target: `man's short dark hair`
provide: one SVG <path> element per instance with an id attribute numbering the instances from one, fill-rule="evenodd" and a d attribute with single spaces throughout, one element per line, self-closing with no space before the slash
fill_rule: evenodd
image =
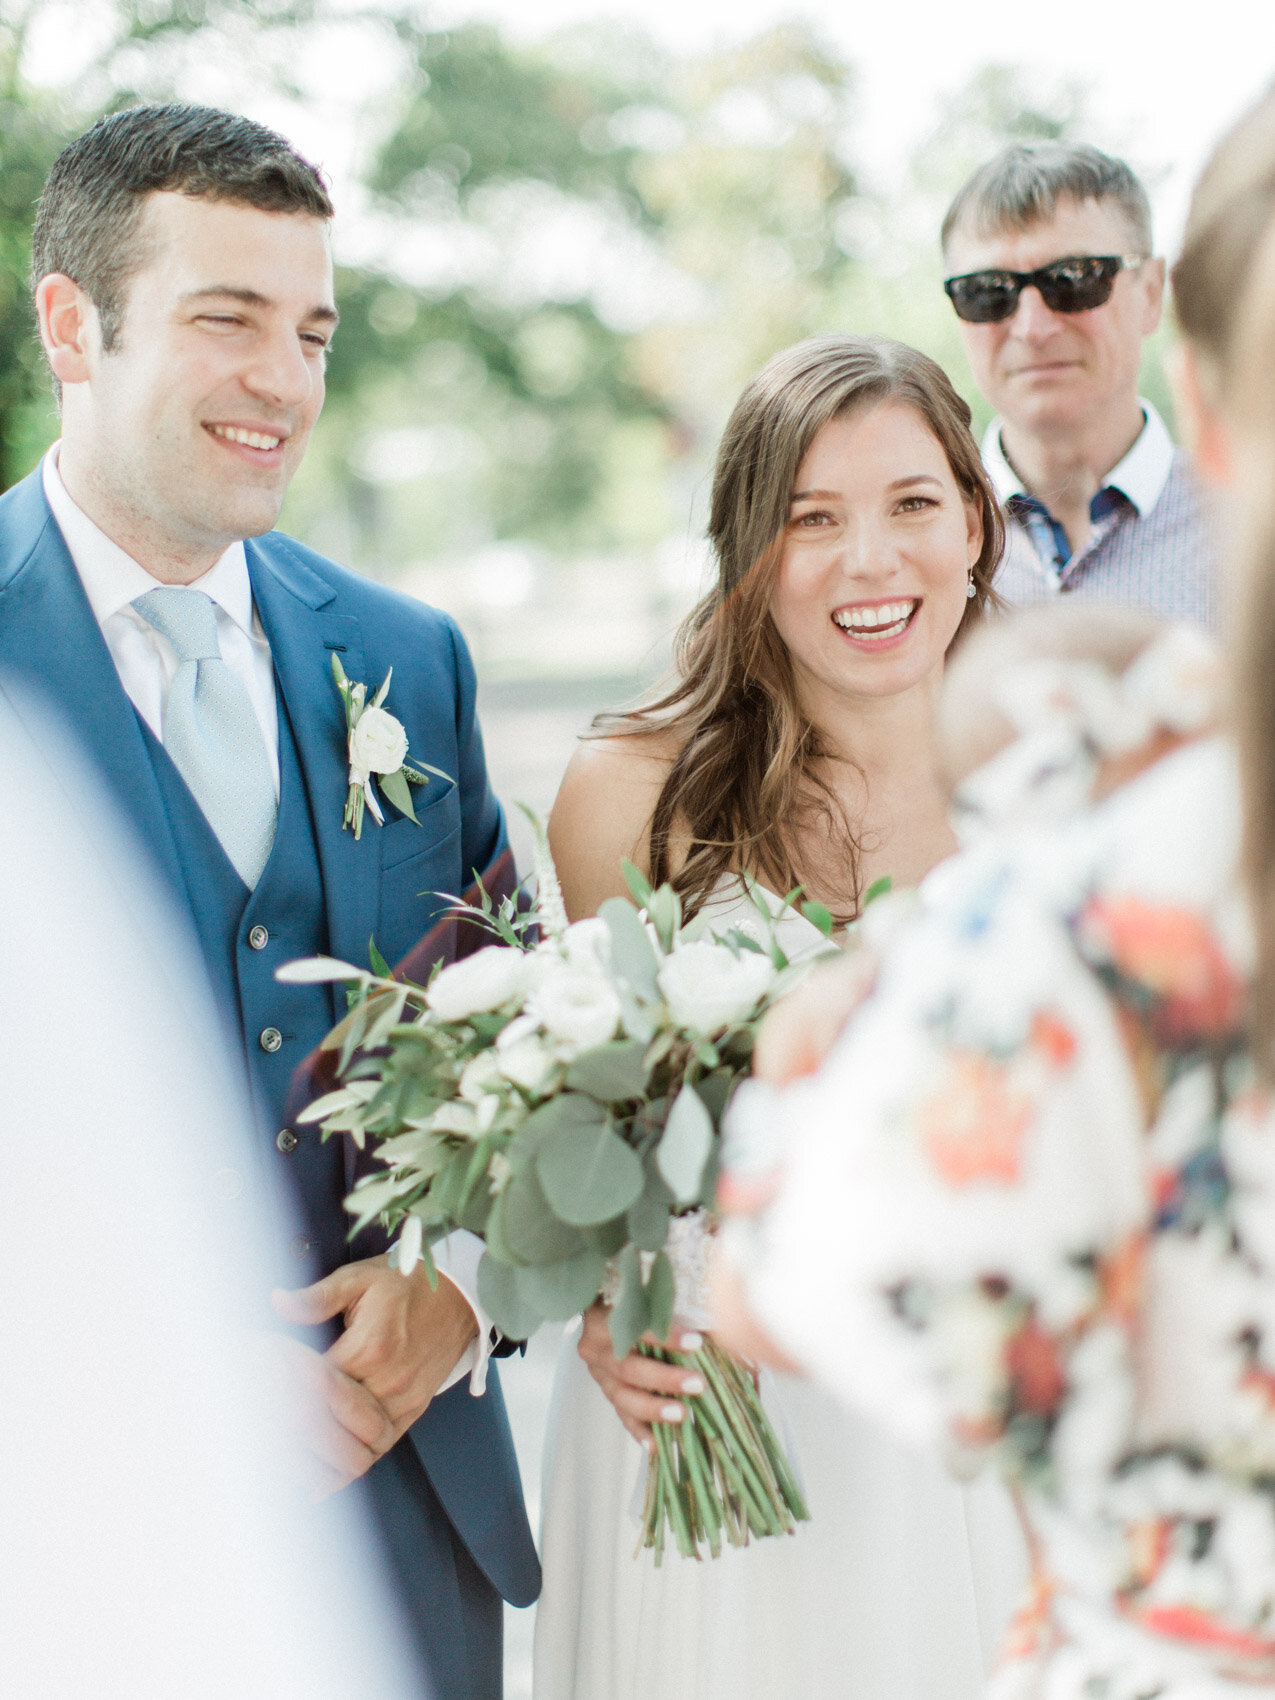
<path id="1" fill-rule="evenodd" d="M 321 174 L 279 134 L 245 117 L 211 108 L 180 104 L 137 106 L 101 119 L 62 151 L 52 168 L 38 203 L 33 236 L 33 283 L 54 272 L 69 276 L 90 296 L 99 314 L 104 349 L 110 350 L 118 337 L 127 282 L 147 258 L 139 231 L 146 196 L 163 190 L 250 206 L 269 212 L 305 214 L 327 220 L 334 212 Z"/>
<path id="2" fill-rule="evenodd" d="M 1125 217 L 1136 253 L 1152 253 L 1151 206 L 1145 189 L 1128 164 L 1089 145 L 1050 142 L 1009 146 L 973 174 L 959 190 L 946 213 L 941 230 L 941 244 L 945 254 L 952 236 L 963 228 L 984 239 L 1009 230 L 1023 230 L 1052 219 L 1060 200 L 1113 202 Z"/>

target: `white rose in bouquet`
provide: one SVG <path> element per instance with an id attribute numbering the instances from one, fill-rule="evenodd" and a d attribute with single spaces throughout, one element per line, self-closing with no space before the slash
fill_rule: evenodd
<path id="1" fill-rule="evenodd" d="M 431 1010 L 444 1021 L 459 1021 L 475 1014 L 493 1011 L 521 996 L 524 982 L 526 956 L 521 950 L 506 946 L 488 946 L 443 969 L 425 992 L 425 1000 Z"/>
<path id="2" fill-rule="evenodd" d="M 498 1090 L 504 1077 L 496 1055 L 491 1051 L 485 1050 L 472 1057 L 462 1071 L 458 1087 L 460 1097 L 475 1106 L 490 1092 Z"/>
<path id="3" fill-rule="evenodd" d="M 352 766 L 364 773 L 384 774 L 397 772 L 402 766 L 408 752 L 408 739 L 404 727 L 395 717 L 382 708 L 368 707 L 362 713 L 350 734 L 349 753 Z"/>
<path id="4" fill-rule="evenodd" d="M 571 924 L 562 936 L 561 944 L 567 960 L 572 967 L 596 974 L 606 974 L 610 965 L 610 934 L 605 922 L 600 917 L 591 917 Z"/>
<path id="5" fill-rule="evenodd" d="M 499 1073 L 506 1079 L 530 1092 L 535 1092 L 543 1085 L 553 1070 L 556 1059 L 540 1038 L 528 1035 L 520 1038 L 507 1047 L 502 1047 L 495 1053 Z"/>
<path id="6" fill-rule="evenodd" d="M 621 1001 L 612 985 L 595 972 L 578 969 L 564 963 L 546 975 L 529 1000 L 528 1008 L 553 1037 L 584 1050 L 605 1042 L 614 1036 L 621 1017 Z"/>
<path id="7" fill-rule="evenodd" d="M 737 953 L 728 946 L 708 940 L 699 940 L 678 946 L 663 963 L 656 980 L 677 1026 L 707 1037 L 748 1017 L 773 981 L 776 971 L 768 956 L 746 950 Z"/>

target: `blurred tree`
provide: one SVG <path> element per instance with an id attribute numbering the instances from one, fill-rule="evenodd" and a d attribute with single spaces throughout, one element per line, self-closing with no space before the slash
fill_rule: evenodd
<path id="1" fill-rule="evenodd" d="M 408 71 L 398 110 L 366 165 L 365 182 L 390 233 L 376 265 L 341 276 L 342 327 L 333 355 L 325 453 L 301 475 L 292 511 L 302 524 L 330 535 L 355 520 L 345 544 L 365 558 L 406 559 L 513 536 L 560 551 L 650 546 L 684 523 L 686 492 L 651 471 L 684 464 L 698 477 L 704 448 L 744 380 L 773 350 L 820 326 L 830 285 L 847 262 L 836 242 L 836 218 L 854 183 L 842 153 L 851 92 L 849 67 L 801 29 L 778 29 L 741 48 L 678 64 L 642 36 L 601 26 L 565 32 L 533 47 L 512 47 L 487 25 L 430 33 L 405 16 L 394 21 Z"/>
<path id="2" fill-rule="evenodd" d="M 75 127 L 63 105 L 47 92 L 28 87 L 22 77 L 21 64 L 32 7 L 20 8 L 7 4 L 0 8 L 0 489 L 7 488 L 42 451 L 52 407 L 47 376 L 35 337 L 30 301 L 30 234 L 36 200 L 53 159 Z"/>
<path id="3" fill-rule="evenodd" d="M 622 511 L 609 501 L 611 449 L 616 432 L 635 429 L 661 444 L 667 433 L 668 406 L 637 375 L 628 357 L 628 339 L 596 300 L 595 256 L 611 244 L 649 244 L 649 218 L 628 177 L 635 149 L 611 143 L 608 123 L 653 87 L 664 63 L 646 43 L 623 47 L 614 32 L 578 31 L 536 48 L 513 48 L 486 24 L 439 32 L 421 29 L 413 13 L 391 20 L 407 67 L 396 114 L 366 165 L 364 179 L 387 237 L 377 262 L 338 276 L 342 321 L 330 368 L 324 452 L 301 476 L 290 511 L 309 529 L 343 538 L 358 558 L 394 562 L 513 536 L 562 551 L 658 539 L 667 524 L 656 499 L 647 515 Z"/>

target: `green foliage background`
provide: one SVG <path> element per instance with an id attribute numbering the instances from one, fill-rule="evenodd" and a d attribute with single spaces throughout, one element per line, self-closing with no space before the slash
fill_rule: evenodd
<path id="1" fill-rule="evenodd" d="M 831 329 L 884 332 L 918 344 L 943 362 L 985 422 L 945 297 L 934 236 L 947 199 L 969 170 L 1008 139 L 1090 134 L 1081 89 L 1030 84 L 1008 67 L 987 67 L 939 112 L 904 181 L 884 196 L 862 185 L 854 160 L 855 67 L 807 27 L 787 24 L 733 49 L 681 59 L 643 35 L 603 25 L 567 30 L 534 45 L 514 44 L 486 23 L 439 31 L 416 9 L 339 13 L 396 57 L 391 94 L 358 115 L 360 218 L 376 231 L 375 259 L 339 268 L 340 327 L 332 357 L 327 408 L 284 515 L 288 529 L 382 577 L 511 541 L 559 562 L 589 555 L 639 560 L 697 523 L 716 435 L 741 385 L 771 353 L 800 337 Z M 184 95 L 209 40 L 233 40 L 261 95 L 306 99 L 292 72 L 301 45 L 334 16 L 317 0 L 109 0 L 110 44 L 83 78 L 52 93 L 25 78 L 26 43 L 42 1 L 0 0 L 0 484 L 28 471 L 57 427 L 33 332 L 27 276 L 31 214 L 42 178 L 61 144 L 101 112 L 140 99 Z M 1146 391 L 1168 410 L 1159 356 L 1166 331 L 1148 349 Z"/>

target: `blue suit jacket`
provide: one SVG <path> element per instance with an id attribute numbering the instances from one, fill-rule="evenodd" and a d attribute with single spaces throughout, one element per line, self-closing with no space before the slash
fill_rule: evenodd
<path id="1" fill-rule="evenodd" d="M 254 598 L 273 653 L 277 687 L 286 702 L 312 813 L 324 888 L 329 948 L 338 958 L 366 963 L 370 935 L 390 962 L 402 958 L 438 918 L 442 904 L 422 893 L 459 892 L 507 851 L 503 817 L 488 785 L 475 711 L 475 678 L 463 640 L 449 617 L 340 568 L 286 536 L 275 534 L 245 544 Z M 83 755 L 95 765 L 180 905 L 186 901 L 173 837 L 137 716 L 122 686 L 46 498 L 38 470 L 0 498 L 0 670 L 29 683 L 60 708 Z M 434 1491 L 483 1573 L 508 1600 L 525 1605 L 538 1593 L 539 1577 L 501 1395 L 474 1399 L 463 1384 L 436 1399 L 410 1434 Z M 387 809 L 383 828 L 368 820 L 359 842 L 340 826 L 347 781 L 344 720 L 330 670 L 334 649 L 349 676 L 375 688 L 393 665 L 392 710 L 407 728 L 412 754 L 455 777 L 415 793 L 420 825 Z M 233 984 L 212 987 L 224 1009 L 238 1000 Z M 323 1036 L 319 1030 L 301 1037 L 301 1055 Z M 284 1111 L 280 1102 L 272 1110 L 271 1139 Z"/>

